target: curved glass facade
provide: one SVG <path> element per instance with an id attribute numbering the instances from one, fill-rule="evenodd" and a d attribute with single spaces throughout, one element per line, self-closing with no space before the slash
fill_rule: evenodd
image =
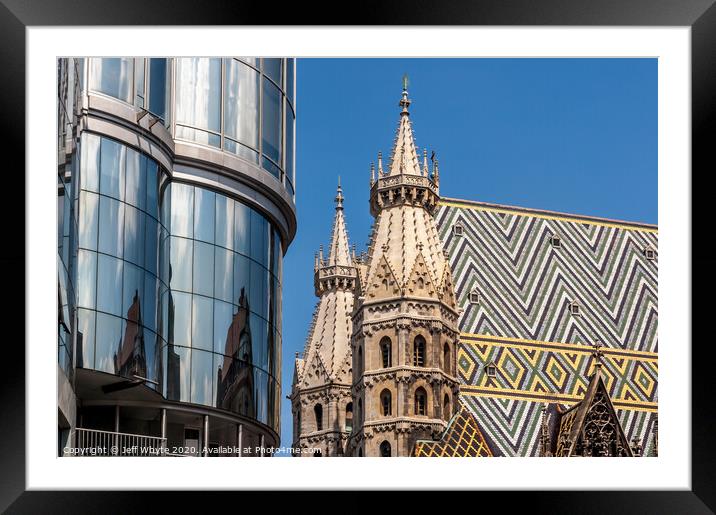
<path id="1" fill-rule="evenodd" d="M 175 65 L 175 138 L 213 147 L 229 152 L 264 169 L 278 179 L 293 196 L 294 192 L 294 136 L 295 120 L 294 97 L 294 60 L 274 58 L 177 58 Z"/>
<path id="2" fill-rule="evenodd" d="M 81 138 L 78 203 L 78 247 L 76 261 L 77 316 L 78 332 L 76 365 L 131 378 L 138 376 L 155 382 L 159 380 L 159 357 L 161 333 L 158 321 L 157 299 L 160 286 L 158 254 L 160 235 L 168 233 L 158 214 L 158 196 L 160 176 L 163 172 L 156 162 L 147 156 L 111 139 L 84 132 Z"/>
<path id="3" fill-rule="evenodd" d="M 201 187 L 172 182 L 163 193 L 163 212 L 168 212 L 172 236 L 162 245 L 163 259 L 168 265 L 169 290 L 162 294 L 162 311 L 166 313 L 166 345 L 164 369 L 164 394 L 167 399 L 213 406 L 253 418 L 277 429 L 280 390 L 277 378 L 280 370 L 281 277 L 282 255 L 279 233 L 261 213 L 223 195 Z"/>

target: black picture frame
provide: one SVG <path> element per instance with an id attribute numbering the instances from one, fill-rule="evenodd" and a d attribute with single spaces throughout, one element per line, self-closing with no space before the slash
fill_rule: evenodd
<path id="1" fill-rule="evenodd" d="M 0 252 L 8 308 L 14 307 L 23 313 L 7 313 L 0 395 L 0 509 L 13 513 L 128 513 L 148 511 L 157 494 L 151 493 L 61 491 L 57 492 L 25 491 L 25 356 L 23 326 L 10 321 L 24 319 L 24 276 L 29 273 L 24 250 L 25 226 L 17 221 L 20 208 L 13 201 L 25 202 L 24 158 L 26 101 L 25 92 L 25 29 L 32 25 L 280 25 L 304 21 L 310 24 L 466 25 L 683 26 L 691 27 L 692 121 L 692 276 L 697 277 L 692 290 L 692 340 L 682 344 L 692 352 L 692 487 L 691 491 L 480 492 L 479 504 L 484 509 L 496 502 L 512 510 L 521 505 L 536 513 L 713 513 L 716 508 L 716 440 L 710 432 L 714 426 L 713 387 L 710 378 L 714 364 L 712 345 L 705 333 L 712 303 L 706 295 L 714 291 L 715 280 L 707 268 L 716 264 L 715 245 L 707 227 L 712 191 L 706 181 L 716 173 L 716 157 L 713 150 L 716 135 L 716 0 L 558 0 L 422 1 L 364 2 L 347 17 L 334 16 L 351 7 L 347 4 L 330 10 L 320 4 L 296 3 L 288 7 L 259 2 L 207 0 L 200 3 L 183 0 L 128 1 L 86 0 L 0 0 L 0 61 L 3 77 L 0 99 L 5 130 L 6 188 L 4 231 L 7 243 Z M 203 507 L 202 512 L 239 494 L 243 503 L 263 502 L 267 499 L 246 499 L 246 493 L 174 492 L 162 495 L 162 511 L 169 511 L 172 505 Z M 344 507 L 353 502 L 348 496 L 340 499 Z M 418 498 L 404 499 L 405 509 Z M 20 334 L 10 336 L 13 326 Z"/>

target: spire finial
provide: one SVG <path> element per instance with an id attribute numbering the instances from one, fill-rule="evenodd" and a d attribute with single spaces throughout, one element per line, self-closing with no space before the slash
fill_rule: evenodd
<path id="1" fill-rule="evenodd" d="M 336 209 L 343 209 L 343 202 L 344 198 L 342 193 L 342 189 L 340 183 L 340 175 L 338 176 L 338 180 L 337 193 L 335 199 L 336 205 Z"/>
<path id="2" fill-rule="evenodd" d="M 595 372 L 601 369 L 603 356 L 603 352 L 600 350 L 603 346 L 602 342 L 596 341 L 593 345 L 593 350 L 592 354 L 594 358 L 595 362 L 594 361 Z"/>
<path id="3" fill-rule="evenodd" d="M 408 108 L 411 102 L 408 96 L 408 90 L 407 92 L 408 84 L 408 78 L 407 74 L 403 74 L 403 86 L 401 99 L 399 104 L 402 109 L 401 111 L 401 115 L 409 115 Z"/>
<path id="4" fill-rule="evenodd" d="M 375 182 L 375 166 L 373 162 L 371 162 L 370 169 L 370 186 L 372 187 Z"/>

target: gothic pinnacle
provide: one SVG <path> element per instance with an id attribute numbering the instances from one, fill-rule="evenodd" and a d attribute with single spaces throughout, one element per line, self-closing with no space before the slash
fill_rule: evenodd
<path id="1" fill-rule="evenodd" d="M 410 99 L 408 97 L 408 93 L 407 89 L 408 85 L 408 77 L 406 73 L 403 77 L 403 87 L 401 99 L 399 103 L 400 107 L 402 108 L 401 112 L 401 116 L 404 115 L 408 116 L 409 114 L 408 108 L 411 103 Z"/>
<path id="2" fill-rule="evenodd" d="M 335 199 L 336 205 L 336 209 L 343 209 L 343 202 L 344 198 L 342 193 L 342 189 L 340 183 L 340 177 L 339 175 L 338 180 L 337 193 Z"/>

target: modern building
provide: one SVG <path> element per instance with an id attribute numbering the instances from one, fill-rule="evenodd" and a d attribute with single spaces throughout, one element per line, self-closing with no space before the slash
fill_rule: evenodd
<path id="1" fill-rule="evenodd" d="M 375 218 L 366 259 L 352 259 L 359 273 L 351 317 L 352 396 L 341 401 L 354 407 L 350 426 L 342 421 L 339 404 L 338 417 L 331 419 L 348 443 L 342 450 L 327 451 L 327 455 L 382 456 L 652 456 L 658 454 L 657 407 L 658 362 L 657 327 L 658 228 L 653 225 L 439 197 L 440 175 L 436 158 L 429 168 L 426 150 L 420 162 L 411 127 L 408 95 L 404 85 L 398 131 L 390 163 L 385 171 L 379 153 L 377 174 L 371 165 L 371 213 Z M 314 406 L 323 399 L 305 394 L 325 390 L 322 376 L 316 375 L 306 382 L 314 354 L 310 338 L 302 358 L 297 356 L 293 391 L 294 443 L 304 448 L 323 442 L 315 424 Z M 323 357 L 345 342 L 324 331 L 317 347 Z M 325 326 L 324 313 L 317 309 L 311 329 Z"/>
<path id="2" fill-rule="evenodd" d="M 59 307 L 58 382 L 58 449 L 103 454 L 257 455 L 278 444 L 281 355 L 281 289 L 283 256 L 296 233 L 294 146 L 295 108 L 295 59 L 278 58 L 64 58 L 58 60 L 58 285 Z"/>

